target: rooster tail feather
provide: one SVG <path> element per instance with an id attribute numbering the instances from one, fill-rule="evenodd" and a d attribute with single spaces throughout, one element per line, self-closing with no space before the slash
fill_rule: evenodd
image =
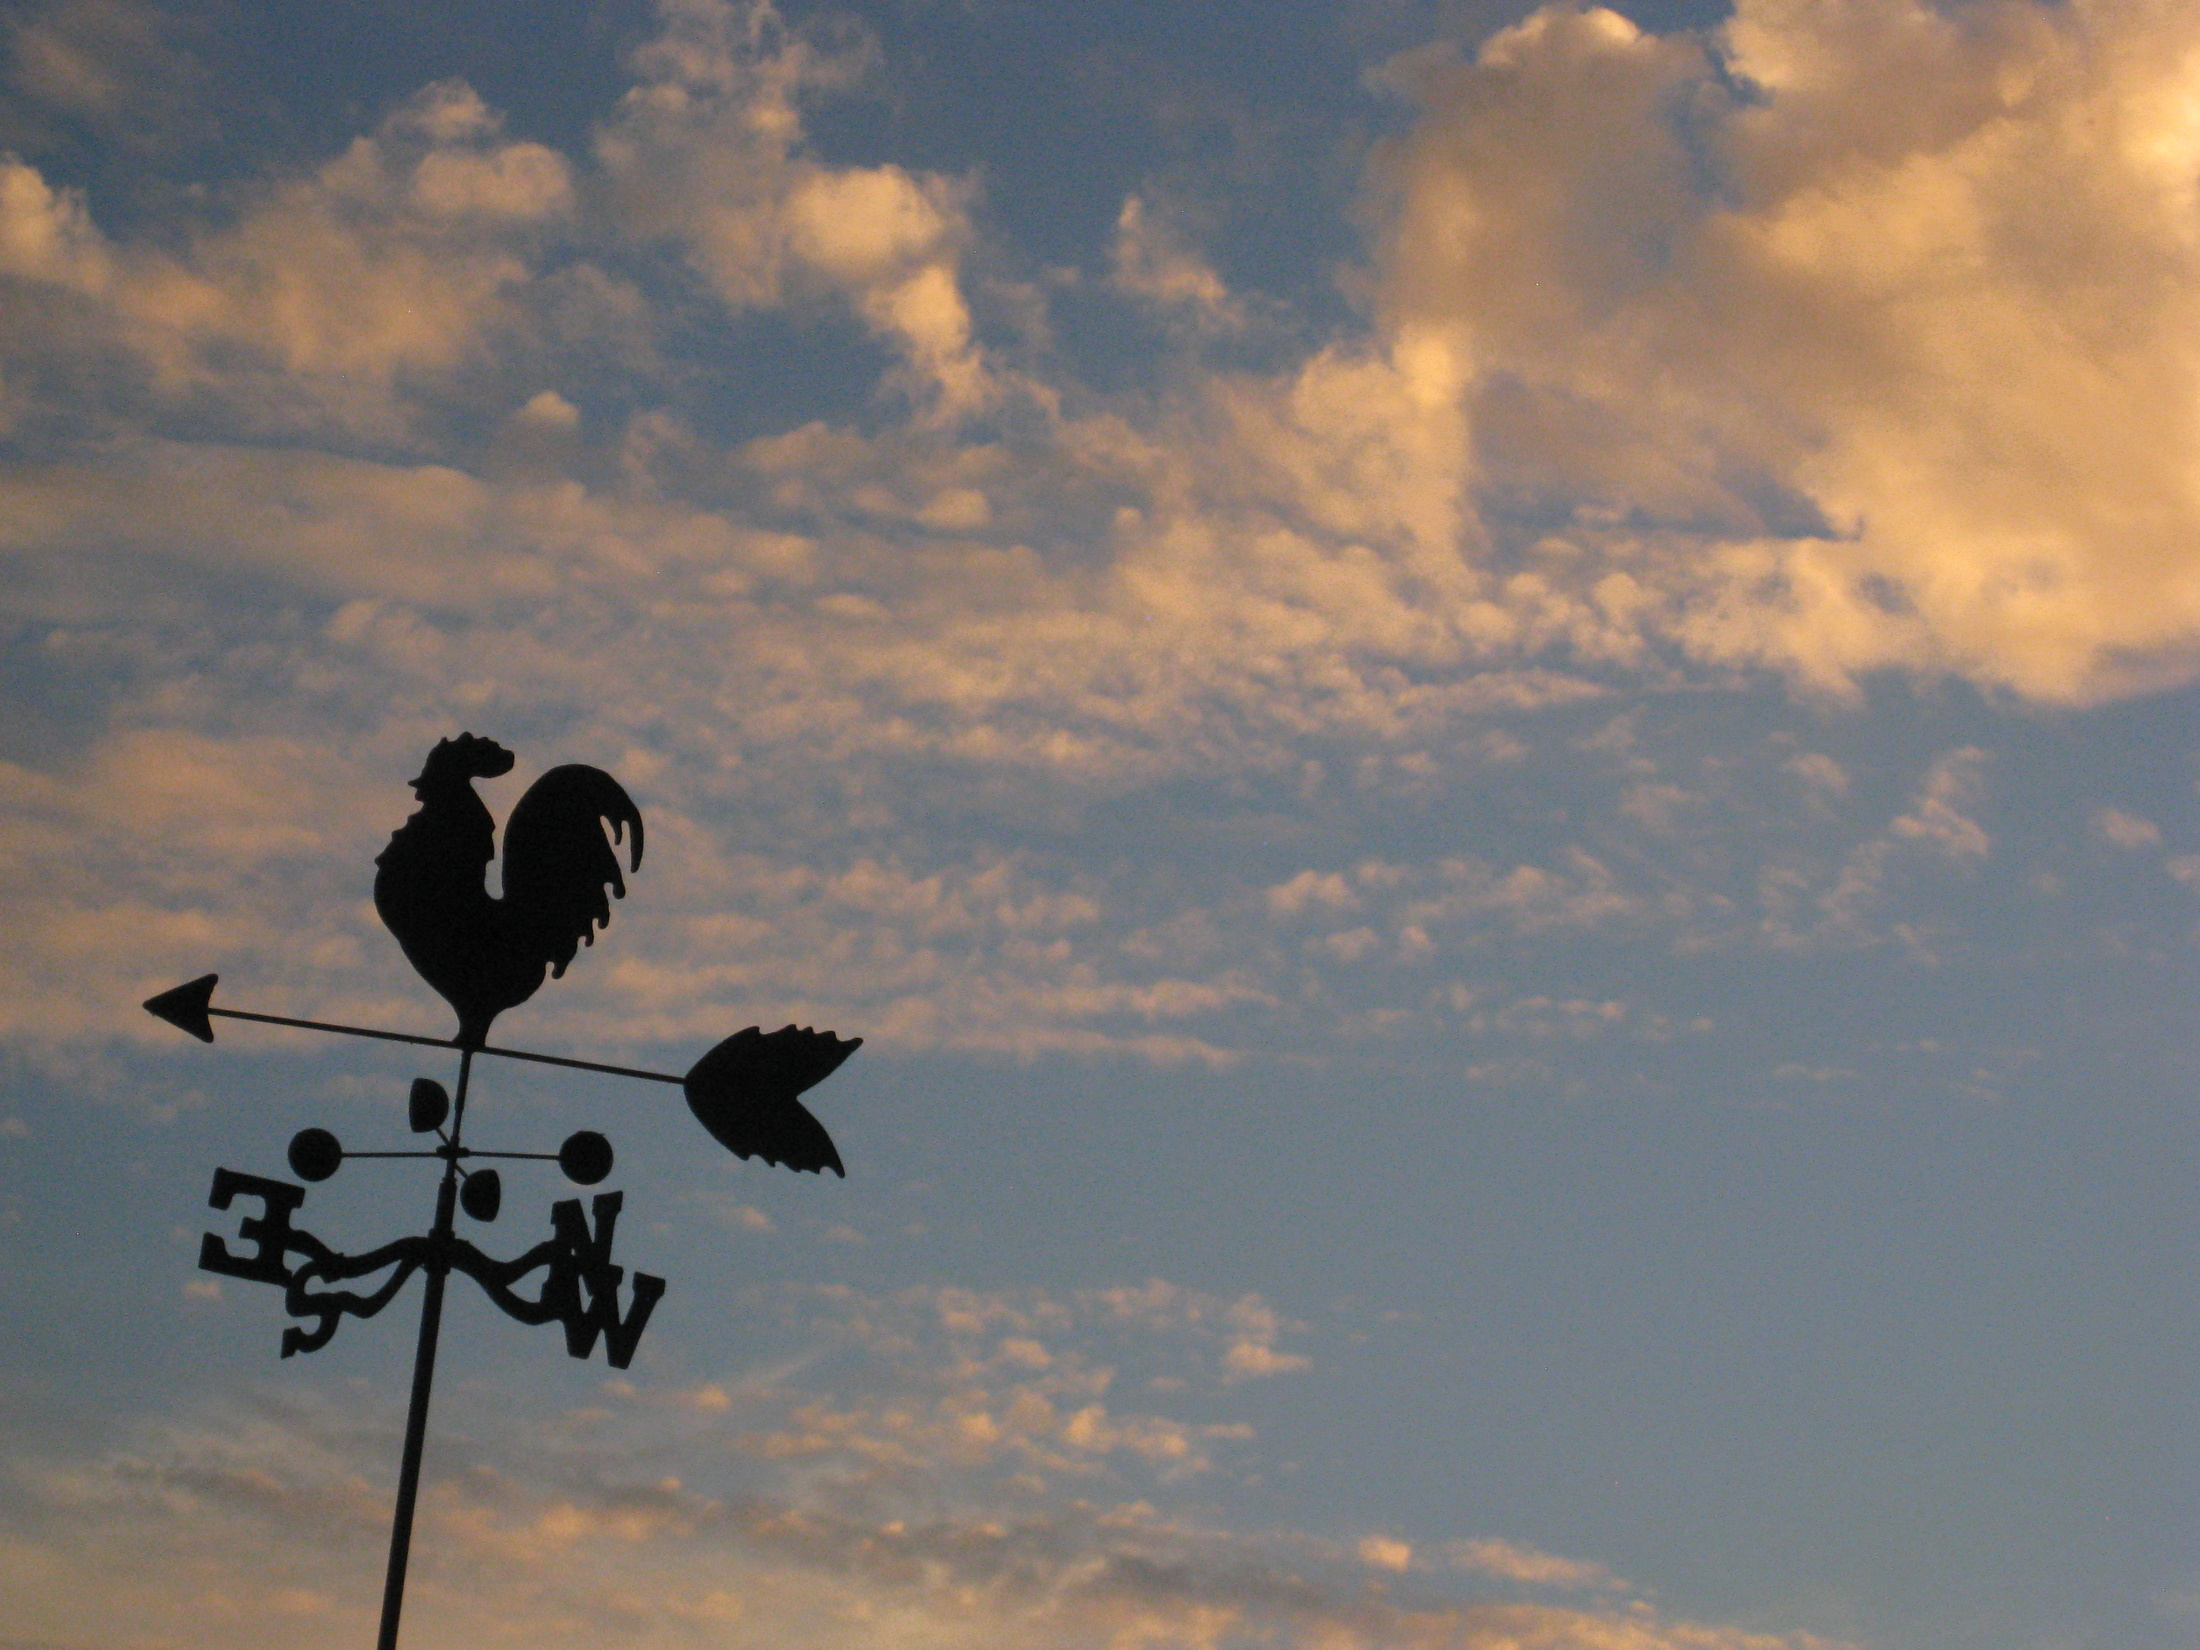
<path id="1" fill-rule="evenodd" d="M 594 929 L 610 922 L 610 897 L 625 897 L 625 881 L 613 842 L 625 842 L 631 854 L 629 869 L 638 869 L 643 854 L 644 828 L 639 810 L 613 776 L 591 765 L 573 764 L 550 769 L 539 777 L 514 807 L 504 827 L 503 897 L 499 912 L 508 937 L 560 977 L 582 943 L 592 943 Z"/>

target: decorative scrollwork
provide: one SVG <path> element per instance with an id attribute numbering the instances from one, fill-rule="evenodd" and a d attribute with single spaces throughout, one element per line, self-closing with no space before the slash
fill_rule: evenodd
<path id="1" fill-rule="evenodd" d="M 589 1217 L 575 1198 L 551 1206 L 552 1237 L 510 1261 L 497 1261 L 463 1238 L 430 1235 L 403 1237 L 359 1256 L 345 1256 L 290 1222 L 305 1197 L 305 1188 L 224 1168 L 216 1171 L 209 1205 L 227 1210 L 238 1195 L 259 1198 L 263 1213 L 240 1220 L 236 1237 L 254 1248 L 233 1254 L 222 1237 L 206 1233 L 201 1246 L 200 1268 L 228 1276 L 284 1286 L 286 1311 L 313 1326 L 285 1328 L 281 1355 L 315 1351 L 328 1344 L 344 1316 L 372 1317 L 391 1301 L 414 1271 L 424 1268 L 464 1272 L 504 1312 L 528 1325 L 562 1323 L 570 1356 L 586 1359 L 601 1337 L 610 1365 L 626 1369 L 665 1284 L 660 1277 L 638 1272 L 633 1276 L 630 1305 L 622 1313 L 618 1297 L 626 1272 L 610 1258 L 623 1193 L 597 1194 Z M 392 1269 L 371 1293 L 317 1287 L 371 1276 Z M 538 1269 L 545 1274 L 532 1299 L 513 1287 Z"/>

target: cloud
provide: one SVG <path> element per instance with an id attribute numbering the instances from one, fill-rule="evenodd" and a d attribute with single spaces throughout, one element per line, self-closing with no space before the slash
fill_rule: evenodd
<path id="1" fill-rule="evenodd" d="M 137 0 L 31 0 L 12 9 L 6 24 L 7 63 L 0 102 L 0 145 L 17 148 L 75 133 L 91 135 L 142 155 L 207 136 L 212 123 L 202 104 L 210 81 L 205 67 L 187 46 L 190 24 Z"/>
<path id="2" fill-rule="evenodd" d="M 2106 805 L 2095 808 L 2089 818 L 2089 827 L 2096 838 L 2107 845 L 2129 851 L 2136 851 L 2160 846 L 2162 839 L 2160 828 L 2151 820 L 2115 807 Z"/>
<path id="3" fill-rule="evenodd" d="M 105 242 L 92 224 L 81 193 L 54 190 L 34 168 L 11 156 L 0 160 L 0 271 L 15 277 L 93 293 L 105 287 L 112 271 Z"/>
<path id="4" fill-rule="evenodd" d="M 2193 492 L 2184 459 L 2194 406 L 2189 88 L 2196 22 L 2184 8 L 2131 0 L 2052 8 L 2007 0 L 1950 13 L 1896 0 L 1858 8 L 1748 0 L 1710 34 L 1647 35 L 1609 11 L 1546 8 L 1467 57 L 1424 50 L 1389 71 L 1421 114 L 1380 167 L 1388 205 L 1377 290 L 1386 337 L 1435 339 L 1469 369 L 1489 488 L 1572 510 L 1572 521 L 1528 549 L 1530 567 L 1570 565 L 1571 601 L 1608 587 L 1636 624 L 1701 656 L 1759 662 L 1835 688 L 1874 668 L 1948 671 L 2051 700 L 2087 700 L 2189 676 L 2194 661 Z"/>
<path id="5" fill-rule="evenodd" d="M 1850 778 L 1845 769 L 1831 757 L 1818 752 L 1803 752 L 1789 759 L 1785 766 L 1815 792 L 1828 797 L 1845 794 L 1850 789 Z"/>
<path id="6" fill-rule="evenodd" d="M 776 306 L 807 286 L 842 297 L 874 332 L 898 346 L 908 367 L 904 382 L 932 412 L 949 416 L 975 411 L 993 394 L 961 286 L 960 249 L 969 234 L 963 185 L 941 176 L 918 176 L 896 165 L 835 168 L 805 153 L 799 111 L 804 96 L 846 86 L 863 75 L 872 57 L 863 40 L 832 42 L 788 27 L 767 0 L 728 6 L 708 0 L 675 0 L 660 7 L 665 31 L 634 55 L 637 83 L 596 136 L 595 152 L 610 191 L 611 209 L 628 233 L 673 237 L 719 300 L 737 310 Z"/>
<path id="7" fill-rule="evenodd" d="M 1413 1551 L 1411 1544 L 1392 1537 L 1371 1535 L 1361 1539 L 1355 1550 L 1358 1557 L 1372 1568 L 1403 1574 L 1412 1567 Z"/>
<path id="8" fill-rule="evenodd" d="M 1502 1540 L 1484 1539 L 1449 1543 L 1445 1552 L 1454 1566 L 1529 1585 L 1568 1588 L 1624 1589 L 1626 1584 L 1617 1580 L 1604 1566 L 1592 1562 L 1570 1559 Z"/>
<path id="9" fill-rule="evenodd" d="M 10 157 L 0 171 L 0 270 L 22 283 L 3 339 L 9 355 L 44 381 L 43 404 L 18 416 L 52 434 L 97 417 L 108 430 L 195 412 L 242 436 L 308 432 L 326 438 L 417 439 L 418 399 L 487 364 L 489 348 L 520 345 L 532 324 L 520 292 L 535 278 L 544 233 L 572 210 L 568 163 L 543 145 L 503 140 L 499 120 L 463 82 L 427 86 L 315 173 L 284 179 L 250 199 L 231 221 L 190 226 L 183 248 L 111 242 L 94 227 L 79 197 L 53 189 L 35 169 Z"/>
<path id="10" fill-rule="evenodd" d="M 1227 1313 L 1233 1337 L 1223 1356 L 1226 1382 L 1264 1378 L 1310 1369 L 1312 1360 L 1302 1354 L 1277 1351 L 1275 1343 L 1285 1326 L 1272 1309 L 1257 1296 L 1246 1296 L 1231 1304 Z"/>
<path id="11" fill-rule="evenodd" d="M 1941 854 L 1958 860 L 1984 857 L 1991 849 L 1991 839 L 1968 813 L 1975 811 L 1982 787 L 1980 773 L 1986 754 L 1976 747 L 1965 747 L 1940 758 L 1932 767 L 1910 813 L 1896 817 L 1891 828 L 1895 836 L 1925 843 Z"/>
<path id="12" fill-rule="evenodd" d="M 1988 753 L 1976 746 L 1962 746 L 1932 760 L 1905 810 L 1847 852 L 1837 867 L 1770 866 L 1760 880 L 1761 936 L 1783 948 L 1871 945 L 1895 939 L 1919 954 L 1928 954 L 1920 927 L 1890 914 L 1924 877 L 1968 872 L 1991 855 L 1994 840 L 1975 816 L 1985 809 Z"/>
<path id="13" fill-rule="evenodd" d="M 1119 290 L 1167 315 L 1185 317 L 1193 327 L 1227 333 L 1243 330 L 1248 320 L 1243 303 L 1233 296 L 1213 266 L 1193 248 L 1178 228 L 1139 195 L 1127 196 L 1117 219 L 1115 239 L 1110 251 L 1110 278 Z"/>

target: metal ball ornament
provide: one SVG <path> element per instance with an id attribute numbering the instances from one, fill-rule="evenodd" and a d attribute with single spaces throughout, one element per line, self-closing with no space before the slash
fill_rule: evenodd
<path id="1" fill-rule="evenodd" d="M 290 1142 L 287 1155 L 290 1166 L 300 1179 L 314 1183 L 328 1180 L 341 1165 L 344 1154 L 339 1141 L 329 1130 L 315 1127 L 299 1131 Z"/>
<path id="2" fill-rule="evenodd" d="M 557 1158 L 561 1170 L 569 1180 L 578 1185 L 595 1185 L 610 1175 L 614 1160 L 612 1148 L 605 1136 L 596 1131 L 573 1132 L 561 1145 Z"/>

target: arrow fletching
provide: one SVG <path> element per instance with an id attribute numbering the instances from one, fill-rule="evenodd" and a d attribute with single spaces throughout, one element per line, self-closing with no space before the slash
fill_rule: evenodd
<path id="1" fill-rule="evenodd" d="M 829 1169 L 845 1178 L 840 1156 L 825 1129 L 796 1097 L 834 1072 L 861 1044 L 861 1038 L 842 1040 L 833 1033 L 790 1025 L 768 1035 L 753 1026 L 723 1041 L 696 1063 L 682 1082 L 690 1109 L 712 1136 L 736 1155 L 809 1173 Z"/>
<path id="2" fill-rule="evenodd" d="M 209 1015 L 209 1004 L 219 976 L 211 973 L 148 999 L 142 1005 L 145 1010 L 206 1043 L 215 1041 Z"/>

